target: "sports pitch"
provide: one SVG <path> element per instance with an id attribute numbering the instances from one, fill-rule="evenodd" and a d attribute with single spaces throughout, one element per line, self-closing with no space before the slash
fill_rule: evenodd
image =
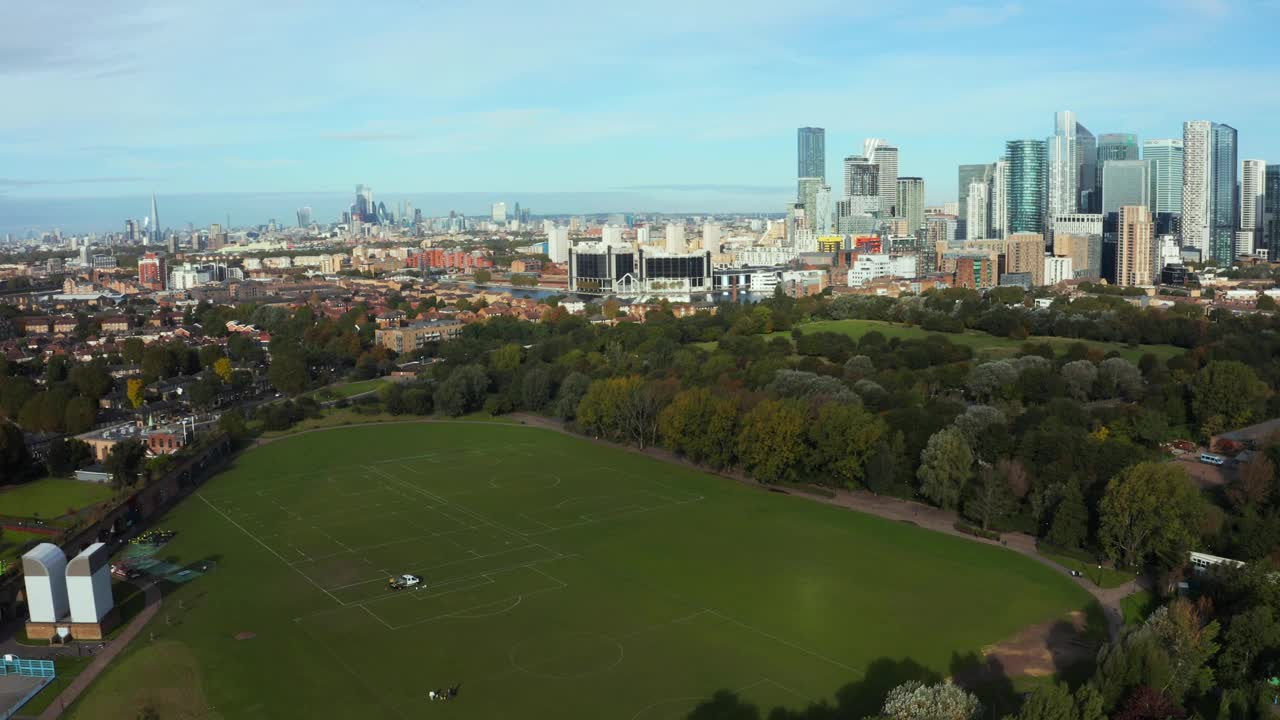
<path id="1" fill-rule="evenodd" d="M 180 534 L 164 551 L 181 564 L 214 557 L 218 570 L 170 593 L 152 626 L 74 709 L 73 718 L 132 717 L 148 702 L 164 716 L 210 717 L 678 719 L 718 689 L 732 690 L 762 707 L 802 708 L 857 680 L 872 661 L 909 659 L 946 675 L 955 654 L 970 652 L 1087 604 L 1088 596 L 1062 575 L 1012 552 L 752 487 L 545 430 L 506 424 L 434 423 L 331 430 L 288 438 L 244 454 L 233 469 L 212 480 L 163 521 Z M 391 592 L 387 578 L 403 573 L 421 575 L 426 587 Z M 430 702 L 427 692 L 461 682 L 457 700 Z"/>

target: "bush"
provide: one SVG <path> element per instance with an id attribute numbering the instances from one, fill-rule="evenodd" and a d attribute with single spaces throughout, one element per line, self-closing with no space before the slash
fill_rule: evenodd
<path id="1" fill-rule="evenodd" d="M 985 530 L 961 521 L 956 521 L 953 526 L 958 531 L 962 533 L 981 538 L 994 541 L 999 541 L 1002 535 L 998 532 Z"/>

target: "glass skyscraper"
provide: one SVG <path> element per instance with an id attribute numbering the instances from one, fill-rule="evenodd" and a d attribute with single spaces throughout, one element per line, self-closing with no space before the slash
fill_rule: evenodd
<path id="1" fill-rule="evenodd" d="M 1266 168 L 1264 199 L 1264 238 L 1262 244 L 1269 252 L 1268 257 L 1273 260 L 1280 257 L 1280 165 L 1268 164 Z"/>
<path id="2" fill-rule="evenodd" d="M 1094 206 L 1101 200 L 1097 185 L 1097 141 L 1094 135 L 1084 126 L 1077 121 L 1076 126 L 1076 150 L 1079 166 L 1078 190 L 1079 194 L 1078 205 L 1080 212 L 1097 212 L 1100 210 Z"/>
<path id="3" fill-rule="evenodd" d="M 994 168 L 992 164 L 986 163 L 982 164 L 963 164 L 958 167 L 958 226 L 957 235 L 964 239 L 980 238 L 984 235 L 970 235 L 967 224 L 968 218 L 967 204 L 969 189 L 974 181 L 989 183 Z"/>
<path id="4" fill-rule="evenodd" d="M 1103 165 L 1103 215 L 1119 212 L 1122 207 L 1135 206 L 1150 207 L 1150 166 L 1146 160 L 1108 160 Z"/>
<path id="5" fill-rule="evenodd" d="M 1006 145 L 1006 160 L 1008 164 L 1007 225 L 1006 234 L 1023 233 L 1045 233 L 1045 222 L 1048 163 L 1047 145 L 1044 140 L 1009 140 Z"/>
<path id="6" fill-rule="evenodd" d="M 1150 163 L 1151 177 L 1150 205 L 1153 215 L 1168 213 L 1181 215 L 1183 208 L 1182 196 L 1184 157 L 1184 144 L 1182 139 L 1153 139 L 1143 142 L 1143 157 Z"/>
<path id="7" fill-rule="evenodd" d="M 1229 266 L 1235 258 L 1235 232 L 1238 225 L 1238 205 L 1236 201 L 1237 178 L 1239 172 L 1237 130 L 1229 125 L 1213 123 L 1211 130 L 1211 143 L 1209 156 L 1210 174 L 1209 222 L 1210 230 L 1208 257 L 1217 260 L 1220 265 Z"/>
<path id="8" fill-rule="evenodd" d="M 821 178 L 825 180 L 825 132 L 824 128 L 808 127 L 798 128 L 798 152 L 797 157 L 798 163 L 797 178 Z"/>

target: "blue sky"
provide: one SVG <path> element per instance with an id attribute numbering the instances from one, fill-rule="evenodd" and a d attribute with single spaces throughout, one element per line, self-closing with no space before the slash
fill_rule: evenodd
<path id="1" fill-rule="evenodd" d="M 1180 136 L 1182 120 L 1202 118 L 1230 123 L 1240 130 L 1242 156 L 1280 162 L 1280 62 L 1274 47 L 1280 25 L 1280 0 L 1164 0 L 1160 2 L 1024 1 L 999 2 L 690 0 L 515 2 L 304 2 L 59 0 L 10 6 L 0 36 L 0 197 L 23 198 L 132 196 L 146 193 L 347 192 L 359 181 L 386 192 L 580 192 L 635 190 L 673 197 L 696 191 L 724 210 L 776 210 L 795 185 L 795 129 L 803 124 L 827 127 L 828 176 L 839 193 L 839 160 L 870 136 L 885 137 L 901 146 L 901 174 L 925 176 L 930 202 L 954 198 L 957 163 L 993 161 L 1009 138 L 1047 136 L 1056 109 L 1072 109 L 1093 132 L 1132 131 L 1144 138 Z"/>

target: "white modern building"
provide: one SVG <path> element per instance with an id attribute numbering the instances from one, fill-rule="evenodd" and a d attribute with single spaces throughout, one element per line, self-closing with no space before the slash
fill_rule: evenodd
<path id="1" fill-rule="evenodd" d="M 1076 116 L 1074 112 L 1068 111 L 1055 112 L 1055 134 L 1047 139 L 1049 166 L 1047 208 L 1050 217 L 1076 212 L 1078 208 L 1078 171 Z"/>
<path id="2" fill-rule="evenodd" d="M 63 552 L 58 546 L 51 543 L 41 543 L 23 555 L 22 560 L 28 610 L 31 622 L 51 623 L 60 621 L 67 615 L 69 607 L 66 579 L 66 558 Z"/>
<path id="3" fill-rule="evenodd" d="M 1007 205 L 1009 173 L 1007 160 L 999 160 L 993 164 L 990 191 L 990 211 L 988 215 L 988 233 L 992 239 L 1002 239 L 1006 237 L 1008 225 L 1008 209 Z"/>
<path id="4" fill-rule="evenodd" d="M 1052 286 L 1064 281 L 1073 279 L 1073 261 L 1071 257 L 1051 256 L 1046 256 L 1044 260 L 1045 264 L 1044 275 L 1044 281 L 1046 285 Z"/>
<path id="5" fill-rule="evenodd" d="M 898 189 L 899 155 L 898 148 L 888 144 L 887 140 L 876 138 L 869 138 L 864 141 L 864 156 L 878 167 L 878 176 L 880 203 L 880 217 L 895 217 L 896 209 Z"/>
<path id="6" fill-rule="evenodd" d="M 1240 244 L 1237 240 L 1237 254 L 1252 254 L 1254 249 L 1262 245 L 1262 234 L 1264 225 L 1265 209 L 1266 161 L 1246 158 L 1243 162 L 1243 171 L 1240 183 L 1240 230 L 1252 236 L 1249 241 L 1247 250 L 1241 252 Z"/>
<path id="7" fill-rule="evenodd" d="M 702 236 L 702 249 L 714 253 L 719 253 L 721 241 L 721 229 L 720 225 L 714 222 L 708 222 L 703 225 Z"/>
<path id="8" fill-rule="evenodd" d="M 620 225 L 608 224 L 601 227 L 601 241 L 605 244 L 614 247 L 619 247 L 625 244 L 623 240 L 623 229 Z"/>
<path id="9" fill-rule="evenodd" d="M 686 251 L 686 246 L 684 228 L 684 224 L 668 223 L 666 227 L 665 242 L 665 250 L 669 253 L 682 253 Z"/>
<path id="10" fill-rule="evenodd" d="M 110 554 L 105 543 L 94 543 L 86 548 L 68 563 L 66 569 L 66 583 L 72 623 L 99 623 L 114 608 L 111 585 Z"/>
<path id="11" fill-rule="evenodd" d="M 644 247 L 649 245 L 651 241 L 651 228 L 647 225 L 643 225 L 636 228 L 636 239 L 637 245 Z"/>
<path id="12" fill-rule="evenodd" d="M 1210 232 L 1211 174 L 1212 122 L 1208 121 L 1189 121 L 1184 123 L 1184 138 L 1183 200 L 1181 225 L 1184 246 L 1196 248 L 1204 256 L 1209 247 Z"/>
<path id="13" fill-rule="evenodd" d="M 966 203 L 967 231 L 971 239 L 984 239 L 988 238 L 989 227 L 988 218 L 989 201 L 988 192 L 988 183 L 976 179 L 969 185 Z"/>
<path id="14" fill-rule="evenodd" d="M 568 261 L 569 249 L 569 228 L 562 226 L 556 226 L 553 222 L 547 230 L 547 253 L 551 261 L 557 263 L 563 263 Z"/>
<path id="15" fill-rule="evenodd" d="M 886 254 L 860 254 L 855 257 L 848 271 L 847 283 L 851 287 L 861 287 L 871 280 L 882 277 L 899 277 L 910 278 L 916 276 L 917 268 L 917 257 L 913 255 L 893 256 Z"/>

